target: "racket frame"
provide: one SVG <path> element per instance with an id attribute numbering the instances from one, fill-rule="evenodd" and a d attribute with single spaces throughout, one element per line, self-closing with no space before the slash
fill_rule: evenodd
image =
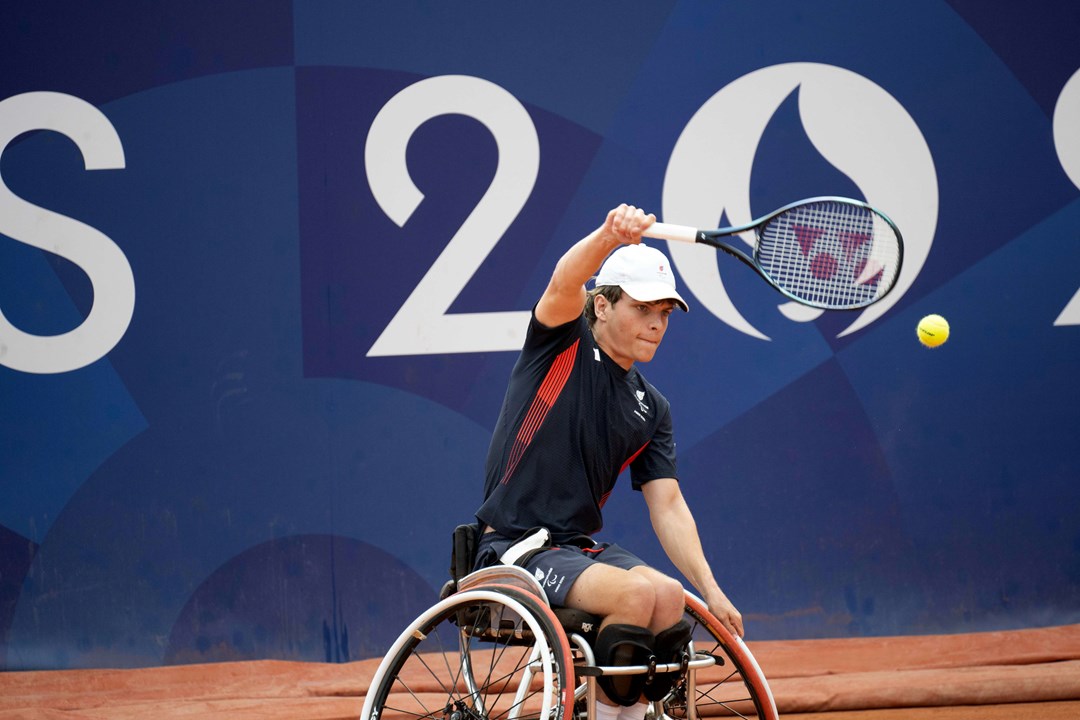
<path id="1" fill-rule="evenodd" d="M 890 293 L 896 285 L 902 268 L 904 249 L 902 236 L 898 227 L 886 214 L 866 202 L 850 198 L 837 196 L 819 196 L 793 202 L 747 224 L 704 231 L 693 227 L 656 222 L 643 233 L 647 237 L 679 242 L 702 244 L 721 250 L 743 262 L 779 292 L 793 301 L 806 306 L 827 310 L 859 310 L 880 301 Z M 886 223 L 897 238 L 897 252 L 896 269 L 893 281 L 882 293 L 864 302 L 841 306 L 819 303 L 798 297 L 783 288 L 761 267 L 758 257 L 762 229 L 778 216 L 802 206 L 824 202 L 830 202 L 865 208 Z M 722 239 L 754 230 L 755 236 L 752 253 Z"/>

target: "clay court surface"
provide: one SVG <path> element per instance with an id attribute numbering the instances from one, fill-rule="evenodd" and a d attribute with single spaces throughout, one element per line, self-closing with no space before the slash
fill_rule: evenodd
<path id="1" fill-rule="evenodd" d="M 1080 719 L 1080 624 L 1060 627 L 963 635 L 858 639 L 748 642 L 771 684 L 782 717 L 837 720 L 961 720 Z M 358 717 L 366 689 L 378 659 L 341 664 L 259 661 L 119 670 L 80 670 L 0 673 L 0 720 L 69 720 L 207 718 L 266 718 L 286 720 L 333 720 Z"/>

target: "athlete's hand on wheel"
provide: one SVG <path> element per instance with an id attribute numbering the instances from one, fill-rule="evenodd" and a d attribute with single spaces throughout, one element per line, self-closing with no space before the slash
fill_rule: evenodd
<path id="1" fill-rule="evenodd" d="M 705 598 L 710 612 L 730 631 L 738 637 L 744 637 L 744 628 L 742 615 L 734 606 L 722 591 L 718 590 L 709 597 Z"/>

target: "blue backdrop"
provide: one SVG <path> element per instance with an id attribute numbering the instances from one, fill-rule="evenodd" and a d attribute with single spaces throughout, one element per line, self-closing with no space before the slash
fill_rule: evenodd
<path id="1" fill-rule="evenodd" d="M 821 315 L 792 308 L 741 265 L 697 248 L 667 246 L 692 313 L 677 317 L 647 375 L 673 402 L 682 483 L 717 575 L 757 639 L 977 631 L 1080 622 L 1080 385 L 1080 6 L 1069 0 L 1026 6 L 978 0 L 478 3 L 190 1 L 149 3 L 15 2 L 0 21 L 0 669 L 125 666 L 267 657 L 335 661 L 380 655 L 406 622 L 433 601 L 447 571 L 449 532 L 479 505 L 486 447 L 527 314 L 560 254 L 622 200 L 651 209 L 665 221 L 703 226 L 745 221 L 801 197 L 836 194 L 865 198 L 892 215 L 906 235 L 907 261 L 898 291 L 865 313 Z M 608 505 L 605 534 L 667 569 L 638 496 L 626 482 Z M 945 347 L 928 351 L 914 337 L 919 317 L 942 313 L 954 330 Z"/>

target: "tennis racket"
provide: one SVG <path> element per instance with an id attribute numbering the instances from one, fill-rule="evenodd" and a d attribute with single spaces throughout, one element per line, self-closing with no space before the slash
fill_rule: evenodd
<path id="1" fill-rule="evenodd" d="M 713 246 L 738 258 L 788 298 L 805 305 L 828 310 L 851 310 L 863 308 L 884 298 L 894 286 L 899 276 L 903 258 L 903 241 L 899 229 L 887 216 L 862 201 L 838 197 L 817 197 L 790 204 L 746 225 L 709 230 L 656 222 L 643 233 L 646 237 Z M 750 231 L 757 235 L 751 253 L 722 238 Z"/>

